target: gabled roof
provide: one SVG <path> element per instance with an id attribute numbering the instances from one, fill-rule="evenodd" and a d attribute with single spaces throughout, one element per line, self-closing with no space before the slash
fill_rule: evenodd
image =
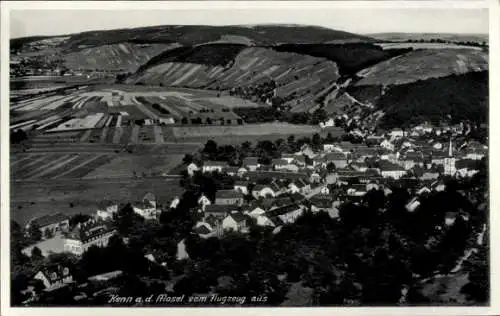
<path id="1" fill-rule="evenodd" d="M 327 153 L 324 157 L 325 161 L 329 161 L 342 160 L 346 160 L 346 155 L 342 153 L 338 152 L 330 152 L 332 153 Z"/>
<path id="2" fill-rule="evenodd" d="M 71 275 L 69 267 L 65 266 L 57 265 L 51 265 L 53 266 L 44 267 L 40 270 L 48 280 L 52 283 L 56 282 L 57 281 L 70 276 Z"/>
<path id="3" fill-rule="evenodd" d="M 310 203 L 318 208 L 331 208 L 333 203 L 331 197 L 327 197 L 313 196 L 313 197 L 309 199 L 309 201 Z"/>
<path id="4" fill-rule="evenodd" d="M 235 186 L 243 186 L 247 187 L 249 183 L 248 181 L 244 180 L 235 180 L 234 185 Z"/>
<path id="5" fill-rule="evenodd" d="M 228 166 L 228 163 L 225 161 L 213 161 L 207 160 L 209 161 L 204 161 L 203 165 L 206 166 L 224 166 L 222 167 Z"/>
<path id="6" fill-rule="evenodd" d="M 275 165 L 287 165 L 289 164 L 288 161 L 283 159 L 278 158 L 276 159 L 272 159 L 272 164 Z"/>
<path id="7" fill-rule="evenodd" d="M 243 196 L 240 192 L 232 190 L 220 190 L 216 192 L 216 199 L 227 199 L 238 198 L 242 198 Z"/>
<path id="8" fill-rule="evenodd" d="M 271 216 L 277 216 L 286 214 L 297 210 L 301 208 L 298 204 L 293 203 L 291 204 L 277 208 L 267 212 L 266 214 L 268 214 Z"/>
<path id="9" fill-rule="evenodd" d="M 239 223 L 247 220 L 248 218 L 248 217 L 240 212 L 234 212 L 228 215 L 228 216 L 232 217 L 237 223 Z"/>
<path id="10" fill-rule="evenodd" d="M 205 208 L 205 213 L 228 213 L 234 210 L 236 210 L 236 207 L 233 205 L 224 205 L 210 204 L 212 205 L 207 205 Z"/>
<path id="11" fill-rule="evenodd" d="M 301 163 L 305 163 L 306 161 L 305 157 L 301 155 L 296 155 L 294 158 L 295 161 Z"/>
<path id="12" fill-rule="evenodd" d="M 272 184 L 266 185 L 262 184 L 258 184 L 253 187 L 252 191 L 260 191 L 265 188 L 268 188 L 274 191 L 275 189 Z"/>
<path id="13" fill-rule="evenodd" d="M 258 162 L 258 158 L 256 157 L 246 157 L 248 158 L 244 158 L 242 164 L 244 165 L 242 166 L 251 165 L 256 165 L 260 164 Z"/>
<path id="14" fill-rule="evenodd" d="M 201 225 L 193 229 L 194 232 L 198 234 L 202 234 L 203 235 L 211 233 L 211 232 L 208 228 L 208 227 L 204 225 Z"/>
<path id="15" fill-rule="evenodd" d="M 402 167 L 396 164 L 394 164 L 388 161 L 382 160 L 379 163 L 379 169 L 382 171 L 404 171 L 406 170 Z"/>

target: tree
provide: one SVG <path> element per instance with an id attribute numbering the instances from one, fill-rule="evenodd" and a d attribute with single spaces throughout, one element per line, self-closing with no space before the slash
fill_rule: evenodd
<path id="1" fill-rule="evenodd" d="M 336 168 L 335 164 L 333 162 L 329 162 L 326 167 L 327 170 L 330 174 L 335 172 Z"/>
<path id="2" fill-rule="evenodd" d="M 53 231 L 51 229 L 47 228 L 48 229 L 45 229 L 44 233 L 44 237 L 45 239 L 49 239 L 54 237 Z"/>
<path id="3" fill-rule="evenodd" d="M 31 252 L 31 258 L 34 260 L 38 260 L 43 258 L 43 255 L 41 251 L 38 247 L 34 247 Z"/>
<path id="4" fill-rule="evenodd" d="M 190 154 L 186 154 L 183 158 L 182 160 L 183 164 L 188 165 L 193 162 L 193 156 Z"/>
<path id="5" fill-rule="evenodd" d="M 73 215 L 69 220 L 69 226 L 72 227 L 73 227 L 79 224 L 80 223 L 84 223 L 91 219 L 93 217 L 87 214 L 78 213 L 78 214 Z"/>
<path id="6" fill-rule="evenodd" d="M 39 226 L 36 222 L 31 222 L 29 226 L 28 233 L 31 241 L 34 242 L 40 241 L 42 238 L 42 233 Z"/>
<path id="7" fill-rule="evenodd" d="M 214 159 L 214 158 L 217 154 L 217 148 L 218 150 L 217 144 L 216 142 L 212 140 L 208 140 L 205 145 L 202 151 L 207 157 L 209 159 Z"/>

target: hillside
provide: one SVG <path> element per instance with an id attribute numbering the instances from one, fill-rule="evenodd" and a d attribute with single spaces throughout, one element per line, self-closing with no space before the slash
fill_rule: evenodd
<path id="1" fill-rule="evenodd" d="M 421 50 L 415 50 L 380 63 L 365 69 L 356 74 L 363 78 L 355 84 L 356 86 L 373 85 L 385 85 L 402 84 L 431 78 L 448 76 L 454 74 L 462 74 L 473 71 L 480 71 L 488 69 L 488 54 L 484 52 L 470 49 L 423 49 Z"/>
<path id="2" fill-rule="evenodd" d="M 132 72 L 135 72 L 140 65 L 144 64 L 157 55 L 172 47 L 172 45 L 164 44 L 136 44 L 125 42 L 127 43 L 114 44 L 82 49 L 82 50 L 64 55 L 64 62 L 65 66 L 71 69 L 79 68 L 88 69 L 124 70 Z"/>
<path id="3" fill-rule="evenodd" d="M 392 49 L 384 50 L 379 46 L 368 43 L 347 43 L 343 44 L 284 44 L 272 48 L 279 52 L 290 52 L 324 58 L 333 61 L 337 64 L 342 75 L 352 75 L 360 70 L 388 59 L 411 51 L 411 49 Z"/>
<path id="4" fill-rule="evenodd" d="M 387 127 L 402 126 L 427 120 L 436 123 L 450 115 L 453 122 L 459 122 L 465 120 L 478 123 L 485 123 L 488 118 L 488 71 L 482 71 L 459 75 L 453 75 L 441 78 L 434 78 L 402 85 L 388 87 L 385 92 L 376 103 L 376 107 L 385 112 L 382 122 L 383 126 Z"/>
<path id="5" fill-rule="evenodd" d="M 127 81 L 132 84 L 156 85 L 226 90 L 241 88 L 242 92 L 267 82 L 275 82 L 275 96 L 285 99 L 285 103 L 296 108 L 296 111 L 306 110 L 313 105 L 317 95 L 335 82 L 340 76 L 336 64 L 326 59 L 292 53 L 278 52 L 269 48 L 232 46 L 223 48 L 231 52 L 232 61 L 227 55 L 220 55 L 220 50 L 213 47 L 221 47 L 221 44 L 197 46 L 194 50 L 187 48 L 178 49 L 181 55 L 175 56 L 167 53 L 164 61 L 157 57 L 149 63 Z M 203 56 L 202 60 L 195 56 Z"/>
<path id="6" fill-rule="evenodd" d="M 297 25 L 245 25 L 215 26 L 193 25 L 168 25 L 121 29 L 90 31 L 67 35 L 69 39 L 63 43 L 63 48 L 72 51 L 84 48 L 128 42 L 143 43 L 178 43 L 182 45 L 194 45 L 214 42 L 235 43 L 253 43 L 257 45 L 274 45 L 284 43 L 307 43 L 344 42 L 373 42 L 372 38 L 352 33 L 315 26 Z M 45 36 L 34 36 L 22 38 L 11 39 L 11 45 L 18 48 L 31 42 L 51 37 Z"/>

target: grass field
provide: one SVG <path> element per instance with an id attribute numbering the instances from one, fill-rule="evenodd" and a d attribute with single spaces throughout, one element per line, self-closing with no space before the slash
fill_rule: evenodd
<path id="1" fill-rule="evenodd" d="M 151 178 L 147 179 L 118 179 L 113 181 L 105 180 L 67 181 L 63 180 L 25 183 L 11 183 L 11 218 L 21 223 L 25 223 L 32 217 L 60 212 L 68 214 L 83 213 L 88 214 L 95 213 L 98 201 L 107 200 L 114 200 L 126 203 L 140 200 L 148 192 L 153 192 L 160 201 L 166 201 L 181 194 L 183 190 L 179 185 L 179 179 Z"/>
<path id="2" fill-rule="evenodd" d="M 184 155 L 170 155 L 122 155 L 112 159 L 109 163 L 102 165 L 95 169 L 83 178 L 88 179 L 117 178 L 132 177 L 134 173 L 138 176 L 146 175 L 147 176 L 160 176 L 164 173 L 168 173 L 173 168 L 180 164 Z"/>

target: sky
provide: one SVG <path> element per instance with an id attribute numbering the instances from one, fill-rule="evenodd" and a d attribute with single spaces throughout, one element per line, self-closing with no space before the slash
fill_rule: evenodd
<path id="1" fill-rule="evenodd" d="M 299 9 L 289 8 L 243 8 L 210 9 L 206 5 L 204 9 L 193 9 L 189 10 L 173 9 L 143 10 L 139 9 L 125 10 L 10 10 L 10 30 L 11 38 L 39 35 L 59 35 L 76 33 L 84 31 L 159 25 L 194 25 L 199 24 L 212 25 L 259 24 L 270 24 L 274 23 L 314 25 L 361 34 L 389 32 L 422 33 L 488 34 L 488 10 L 477 8 L 376 8 L 368 9 L 364 7 L 356 8 L 341 8 L 335 7 L 323 8 L 303 7 Z"/>

